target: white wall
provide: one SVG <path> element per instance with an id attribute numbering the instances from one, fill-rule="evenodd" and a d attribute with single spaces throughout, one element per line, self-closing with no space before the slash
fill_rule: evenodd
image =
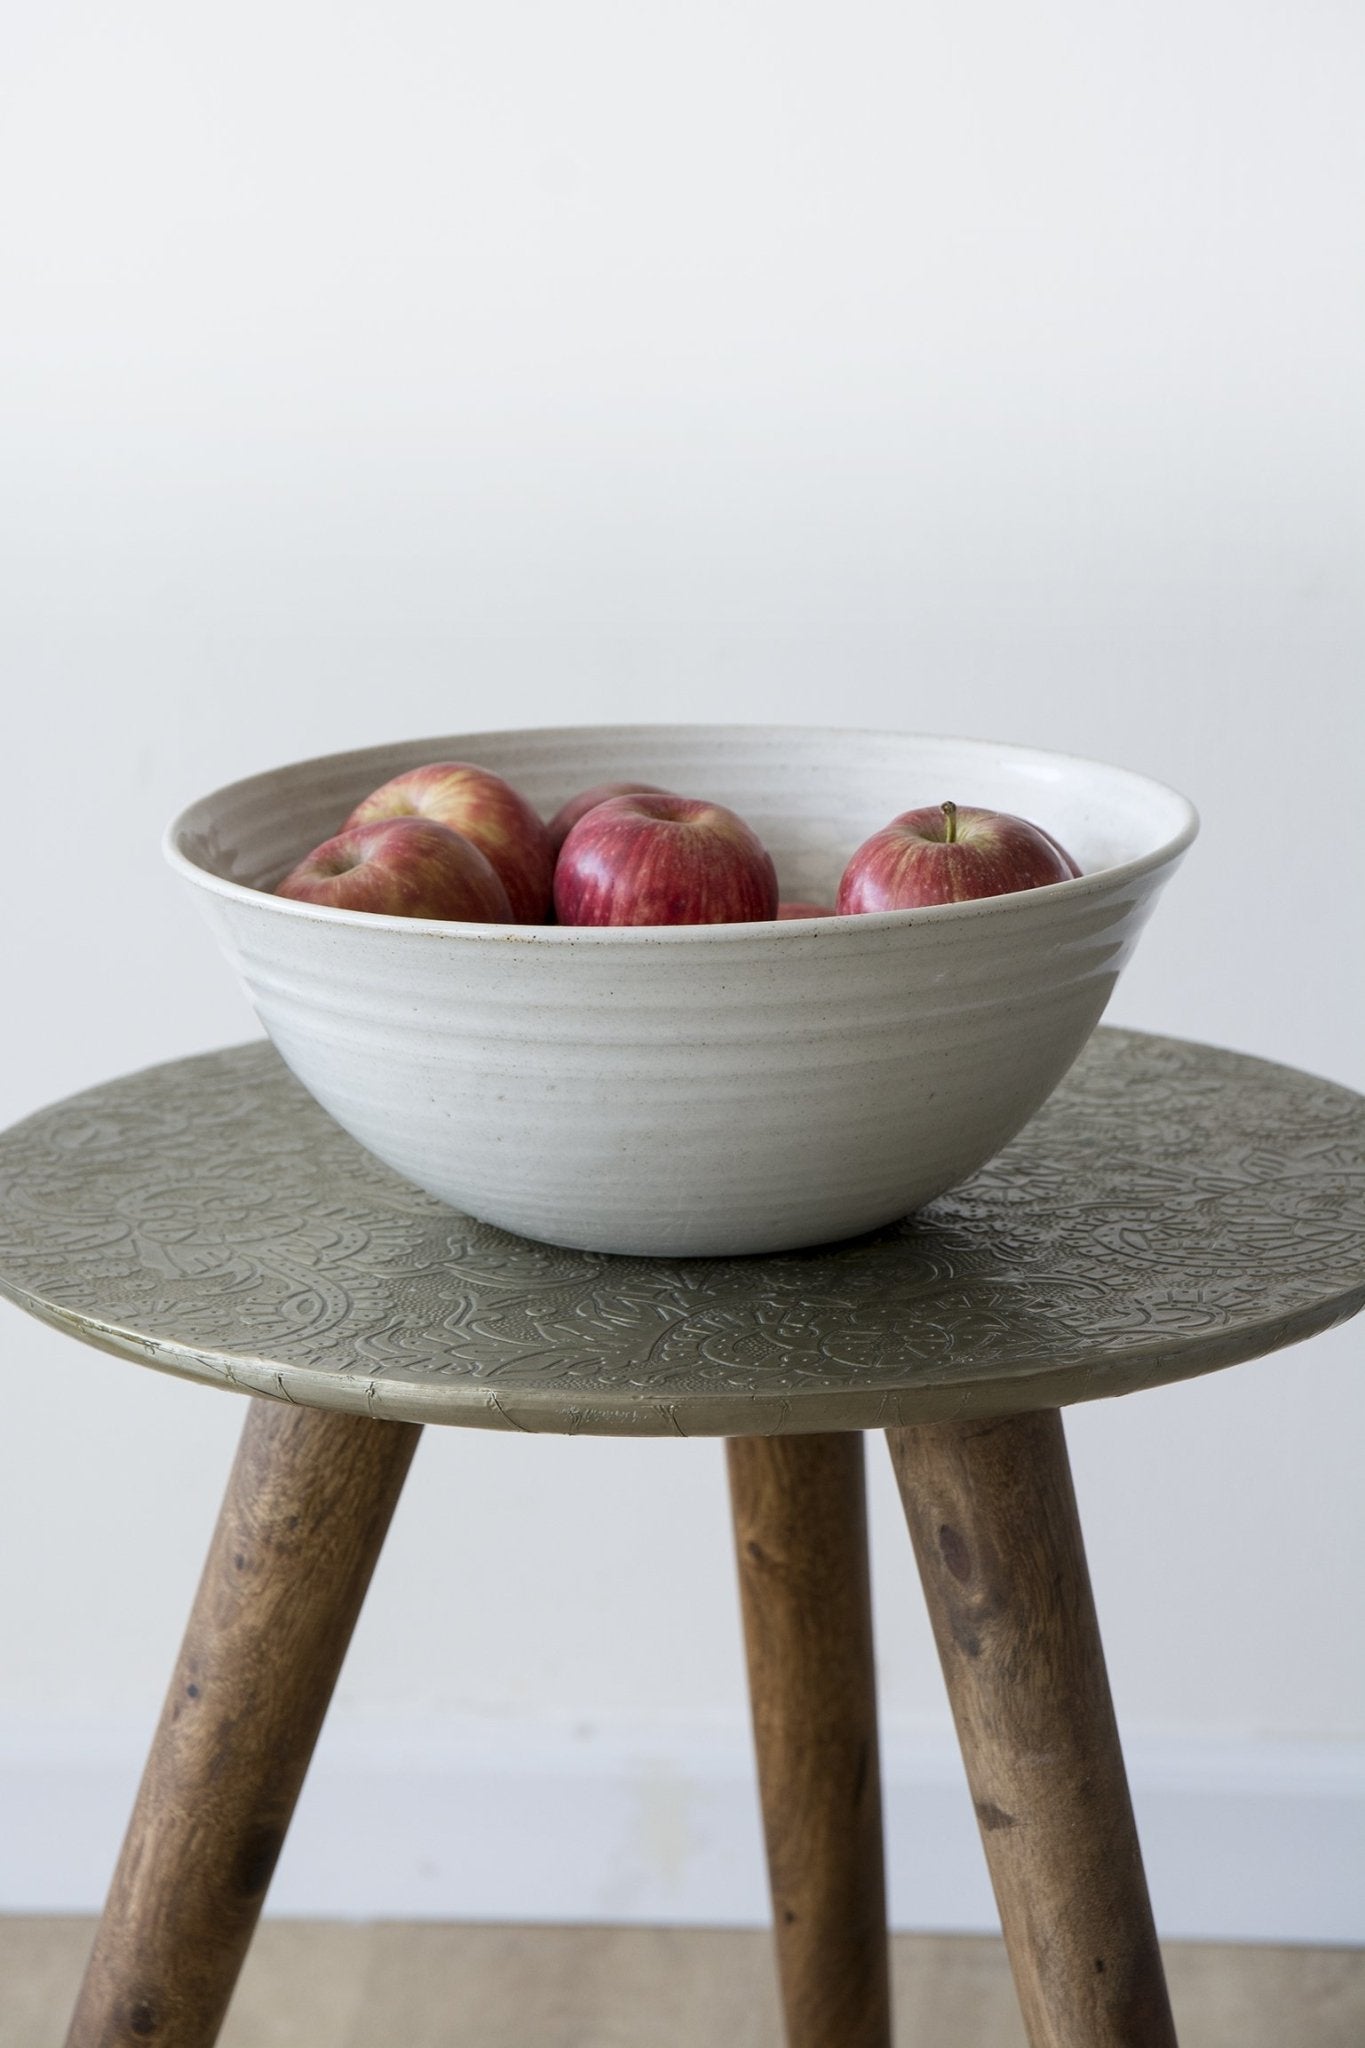
<path id="1" fill-rule="evenodd" d="M 0 124 L 0 553 L 5 813 L 3 1122 L 126 1068 L 245 1036 L 255 1025 L 156 849 L 166 815 L 207 786 L 293 756 L 421 732 L 649 717 L 889 724 L 1031 741 L 1145 768 L 1195 797 L 1205 830 L 1144 940 L 1112 1019 L 1239 1046 L 1362 1085 L 1361 972 L 1361 580 L 1358 14 L 1329 0 L 1159 0 L 1143 8 L 756 4 L 252 4 L 222 11 L 54 3 L 12 13 Z M 354 1910 L 748 1912 L 759 1895 L 752 1806 L 720 1794 L 743 1776 L 742 1676 L 719 1447 L 520 1439 L 429 1432 L 348 1665 L 308 1823 L 321 1844 L 359 1784 L 346 1758 L 394 1751 L 398 1876 L 381 1855 L 286 1861 L 278 1898 Z M 1360 1789 L 1365 1730 L 1358 1465 L 1365 1338 L 1350 1328 L 1272 1360 L 1072 1416 L 1071 1436 L 1115 1687 L 1150 1832 L 1176 1801 L 1158 1914 L 1171 1929 L 1349 1937 L 1362 1915 L 1325 1843 Z M 79 1904 L 97 1894 L 178 1634 L 242 1412 L 239 1404 L 81 1350 L 0 1307 L 6 1427 L 0 1439 L 0 1904 Z M 897 1813 L 945 1779 L 949 1722 L 883 1457 L 872 1460 L 883 1699 Z M 527 1826 L 564 1794 L 564 1826 L 481 1892 L 499 1828 L 463 1805 L 464 1847 L 418 1784 L 466 1784 L 481 1742 L 532 1758 Z M 951 1798 L 933 1850 L 900 1844 L 902 1912 L 970 1924 L 982 1906 L 968 1812 Z M 609 1844 L 580 1824 L 616 1787 L 628 1816 Z M 591 1752 L 593 1796 L 574 1805 L 572 1758 Z"/>

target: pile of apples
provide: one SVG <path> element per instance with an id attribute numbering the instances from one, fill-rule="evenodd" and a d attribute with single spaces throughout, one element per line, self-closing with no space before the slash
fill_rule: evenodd
<path id="1" fill-rule="evenodd" d="M 631 926 L 764 921 L 883 911 L 993 896 L 1069 880 L 1082 872 L 1066 850 L 1043 829 L 1019 817 L 949 802 L 904 812 L 858 847 L 844 871 L 835 905 L 781 901 L 773 861 L 753 830 L 730 808 L 638 783 L 602 783 L 571 798 L 547 824 L 521 794 L 493 772 L 465 763 L 437 763 L 414 768 L 384 784 L 356 807 L 338 834 L 312 851 L 277 886 L 276 893 L 299 901 L 368 913 L 498 923 Z"/>

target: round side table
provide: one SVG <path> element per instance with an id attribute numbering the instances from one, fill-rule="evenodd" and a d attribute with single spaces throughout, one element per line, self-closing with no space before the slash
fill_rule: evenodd
<path id="1" fill-rule="evenodd" d="M 0 1138 L 0 1288 L 32 1313 L 107 1351 L 252 1395 L 243 1438 L 68 2038 L 68 2048 L 209 2048 L 246 1951 L 345 1650 L 422 1425 L 725 1437 L 783 2003 L 790 2048 L 890 2048 L 881 1816 L 864 1505 L 863 1432 L 885 1431 L 923 1581 L 1030 2041 L 1037 2048 L 1170 2048 L 1174 2036 L 1087 1575 L 1059 1410 L 1070 1402 L 1132 1392 L 1260 1355 L 1340 1322 L 1365 1304 L 1365 1098 L 1290 1070 L 1206 1047 L 1103 1029 L 1052 1102 L 997 1161 L 919 1216 L 860 1240 L 783 1256 L 655 1262 L 573 1252 L 518 1239 L 453 1212 L 399 1181 L 329 1122 L 264 1042 L 171 1064 L 101 1087 L 38 1114 Z"/>

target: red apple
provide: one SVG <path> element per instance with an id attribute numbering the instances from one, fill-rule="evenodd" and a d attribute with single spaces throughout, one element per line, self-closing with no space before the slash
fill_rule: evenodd
<path id="1" fill-rule="evenodd" d="M 490 771 L 465 763 L 434 763 L 409 770 L 380 787 L 356 807 L 347 821 L 347 827 L 403 817 L 424 817 L 464 835 L 486 856 L 506 888 L 514 922 L 543 921 L 549 907 L 555 854 L 547 827 L 533 808 L 509 783 Z"/>
<path id="2" fill-rule="evenodd" d="M 658 786 L 637 782 L 604 782 L 581 792 L 565 802 L 550 821 L 548 829 L 556 856 L 568 833 L 583 815 L 600 803 L 616 796 L 634 794 L 669 794 Z"/>
<path id="3" fill-rule="evenodd" d="M 1069 854 L 1043 829 L 1010 814 L 946 803 L 906 812 L 866 840 L 848 861 L 837 896 L 838 913 L 863 913 L 963 901 L 1013 892 L 1069 880 L 1081 872 Z"/>
<path id="4" fill-rule="evenodd" d="M 704 924 L 774 919 L 778 904 L 778 887 L 772 860 L 750 827 L 734 812 L 718 804 L 666 794 L 638 794 L 613 797 L 588 810 L 566 836 L 555 872 L 555 907 L 562 925 L 631 925 Z"/>
<path id="5" fill-rule="evenodd" d="M 833 916 L 837 913 L 830 907 L 815 903 L 799 901 L 784 901 L 779 904 L 776 915 L 779 922 L 796 919 Z"/>
<path id="6" fill-rule="evenodd" d="M 1083 871 L 1073 857 L 1054 836 L 1043 828 L 1035 825 L 1033 829 L 1051 844 L 1066 863 L 1070 879 L 1080 878 Z"/>
<path id="7" fill-rule="evenodd" d="M 312 851 L 276 887 L 275 893 L 303 902 L 376 914 L 488 922 L 513 922 L 507 890 L 487 859 L 469 839 L 427 818 L 403 817 L 347 828 Z"/>

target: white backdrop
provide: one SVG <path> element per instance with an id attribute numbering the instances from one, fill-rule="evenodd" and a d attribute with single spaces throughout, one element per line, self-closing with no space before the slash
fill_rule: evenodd
<path id="1" fill-rule="evenodd" d="M 1149 770 L 1195 798 L 1205 830 L 1144 939 L 1111 1019 L 1238 1046 L 1362 1086 L 1361 404 L 1359 13 L 1329 0 L 1158 0 L 1142 9 L 975 0 L 950 8 L 529 0 L 107 8 L 8 9 L 0 152 L 5 996 L 0 1122 L 130 1067 L 243 1037 L 255 1024 L 156 850 L 165 817 L 202 789 L 289 757 L 422 732 L 643 718 L 891 724 L 1058 746 Z M 741 1918 L 762 1910 L 720 1448 L 429 1432 L 366 1612 L 276 1901 L 313 1909 Z M 1363 1924 L 1349 1825 L 1365 1751 L 1358 1470 L 1365 1338 L 1350 1328 L 1263 1363 L 1071 1416 L 1078 1486 L 1163 1923 L 1173 1930 L 1350 1938 Z M 1 1308 L 0 1905 L 89 1904 L 103 1884 L 242 1417 L 240 1404 L 82 1350 Z M 871 1460 L 880 1650 L 899 1918 L 976 1925 L 988 1912 L 938 1676 L 883 1458 Z"/>

